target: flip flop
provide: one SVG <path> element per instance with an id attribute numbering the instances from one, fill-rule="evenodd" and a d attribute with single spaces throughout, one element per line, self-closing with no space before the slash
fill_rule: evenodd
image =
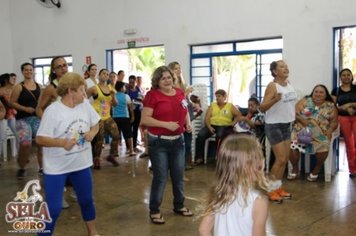
<path id="1" fill-rule="evenodd" d="M 149 156 L 148 153 L 142 153 L 139 158 L 144 158 Z"/>
<path id="2" fill-rule="evenodd" d="M 159 216 L 155 216 L 152 214 L 149 215 L 149 216 L 151 220 L 152 223 L 155 224 L 165 224 L 165 220 L 164 220 L 162 215 L 160 213 Z"/>
<path id="3" fill-rule="evenodd" d="M 194 167 L 190 165 L 188 166 L 185 167 L 186 172 L 187 170 L 191 170 L 195 168 Z"/>
<path id="4" fill-rule="evenodd" d="M 197 159 L 194 164 L 196 166 L 204 164 L 204 163 L 203 159 Z"/>
<path id="5" fill-rule="evenodd" d="M 292 181 L 297 179 L 298 177 L 299 179 L 299 174 L 297 173 L 290 173 L 289 175 L 288 173 L 287 179 Z"/>
<path id="6" fill-rule="evenodd" d="M 178 209 L 173 209 L 174 213 L 178 214 L 185 217 L 190 217 L 194 215 L 188 208 L 184 207 L 184 208 L 177 210 Z"/>
<path id="7" fill-rule="evenodd" d="M 138 154 L 136 152 L 132 152 L 131 154 L 130 152 L 128 156 L 134 156 Z"/>

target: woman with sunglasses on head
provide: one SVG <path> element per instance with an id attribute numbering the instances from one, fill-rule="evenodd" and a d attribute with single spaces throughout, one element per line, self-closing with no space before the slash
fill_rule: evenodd
<path id="1" fill-rule="evenodd" d="M 40 97 L 36 108 L 36 112 L 37 116 L 41 119 L 45 109 L 52 103 L 57 100 L 59 99 L 57 92 L 57 87 L 59 83 L 60 78 L 65 74 L 68 72 L 68 65 L 64 57 L 60 56 L 56 57 L 54 57 L 51 62 L 51 67 L 49 76 L 49 80 L 50 84 L 44 89 L 43 90 Z M 66 209 L 70 206 L 63 196 L 62 203 L 62 208 Z M 39 173 L 42 174 L 42 168 Z"/>
<path id="2" fill-rule="evenodd" d="M 50 84 L 43 90 L 38 102 L 38 104 L 36 108 L 36 112 L 37 116 L 41 118 L 46 107 L 53 102 L 57 100 L 58 96 L 56 91 L 57 85 L 58 87 L 59 80 L 64 74 L 68 72 L 68 66 L 66 61 L 63 57 L 59 56 L 52 59 L 50 72 L 49 79 Z"/>

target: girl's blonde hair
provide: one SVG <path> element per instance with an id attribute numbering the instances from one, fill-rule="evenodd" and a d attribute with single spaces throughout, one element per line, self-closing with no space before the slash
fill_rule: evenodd
<path id="1" fill-rule="evenodd" d="M 185 90 L 187 86 L 185 81 L 183 77 L 181 76 L 183 75 L 175 75 L 177 79 L 175 82 L 175 86 L 178 85 L 181 89 Z M 168 64 L 168 68 L 173 71 L 174 71 L 174 67 L 177 65 L 181 66 L 180 65 L 177 61 L 176 61 L 174 61 Z"/>
<path id="2" fill-rule="evenodd" d="M 267 194 L 267 181 L 264 175 L 264 158 L 260 144 L 254 135 L 242 134 L 231 134 L 224 139 L 221 144 L 219 150 L 216 169 L 217 181 L 216 185 L 211 190 L 206 211 L 205 214 L 211 214 L 223 209 L 231 204 L 236 198 L 238 194 L 241 194 L 243 201 L 243 207 L 246 207 L 248 194 L 251 189 L 255 189 Z"/>

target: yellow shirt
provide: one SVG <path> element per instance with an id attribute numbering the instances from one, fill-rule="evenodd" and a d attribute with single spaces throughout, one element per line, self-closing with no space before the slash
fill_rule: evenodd
<path id="1" fill-rule="evenodd" d="M 110 118 L 110 112 L 111 108 L 112 98 L 110 94 L 105 94 L 103 93 L 98 85 L 96 85 L 96 88 L 98 93 L 96 98 L 94 98 L 93 106 L 94 108 L 100 116 L 101 118 L 101 120 L 106 120 Z"/>
<path id="2" fill-rule="evenodd" d="M 211 114 L 210 123 L 211 125 L 222 126 L 230 126 L 234 116 L 232 113 L 232 106 L 234 106 L 230 103 L 227 103 L 220 109 L 216 102 L 215 102 L 211 104 Z"/>
<path id="3" fill-rule="evenodd" d="M 108 84 L 109 90 L 112 92 L 117 93 L 116 89 L 115 88 L 115 87 L 110 84 Z"/>

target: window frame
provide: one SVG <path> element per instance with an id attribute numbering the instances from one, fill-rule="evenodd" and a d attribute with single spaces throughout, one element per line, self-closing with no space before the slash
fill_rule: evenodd
<path id="1" fill-rule="evenodd" d="M 213 43 L 197 44 L 190 45 L 190 84 L 193 84 L 195 82 L 195 78 L 200 76 L 194 76 L 194 69 L 199 68 L 198 66 L 193 66 L 194 60 L 197 59 L 202 59 L 204 58 L 210 60 L 210 65 L 204 67 L 209 68 L 209 75 L 201 76 L 201 78 L 206 78 L 210 77 L 207 85 L 209 87 L 208 100 L 211 103 L 214 99 L 212 95 L 214 91 L 213 92 L 212 69 L 212 58 L 219 56 L 237 56 L 244 55 L 255 54 L 256 58 L 255 64 L 256 68 L 256 82 L 255 89 L 257 97 L 261 101 L 263 97 L 262 91 L 263 91 L 262 79 L 261 70 L 262 65 L 261 63 L 261 59 L 263 55 L 280 53 L 282 58 L 283 54 L 283 37 L 279 36 L 277 37 L 246 40 L 229 41 Z M 243 50 L 237 50 L 238 43 L 245 44 L 249 42 L 253 43 L 259 41 L 272 40 L 276 39 L 282 40 L 282 44 L 280 48 L 278 47 L 271 49 Z M 226 44 L 230 43 L 233 45 L 232 50 L 229 52 L 224 51 L 220 52 L 195 53 L 193 53 L 195 47 L 210 46 L 214 46 Z"/>
<path id="2" fill-rule="evenodd" d="M 37 74 L 35 74 L 35 81 L 40 84 L 40 85 L 45 86 L 49 84 L 48 77 L 46 78 L 45 72 L 44 68 L 47 67 L 51 68 L 51 63 L 44 63 L 38 64 L 37 65 L 36 60 L 44 59 L 48 59 L 50 62 L 56 57 L 71 58 L 71 60 L 67 60 L 68 68 L 72 68 L 72 69 L 67 71 L 71 71 L 73 70 L 73 59 L 72 55 L 58 55 L 60 56 L 55 56 L 37 57 L 31 58 L 31 61 L 34 68 L 34 74 L 36 70 L 36 68 L 40 68 L 42 69 L 41 82 L 37 80 Z"/>

